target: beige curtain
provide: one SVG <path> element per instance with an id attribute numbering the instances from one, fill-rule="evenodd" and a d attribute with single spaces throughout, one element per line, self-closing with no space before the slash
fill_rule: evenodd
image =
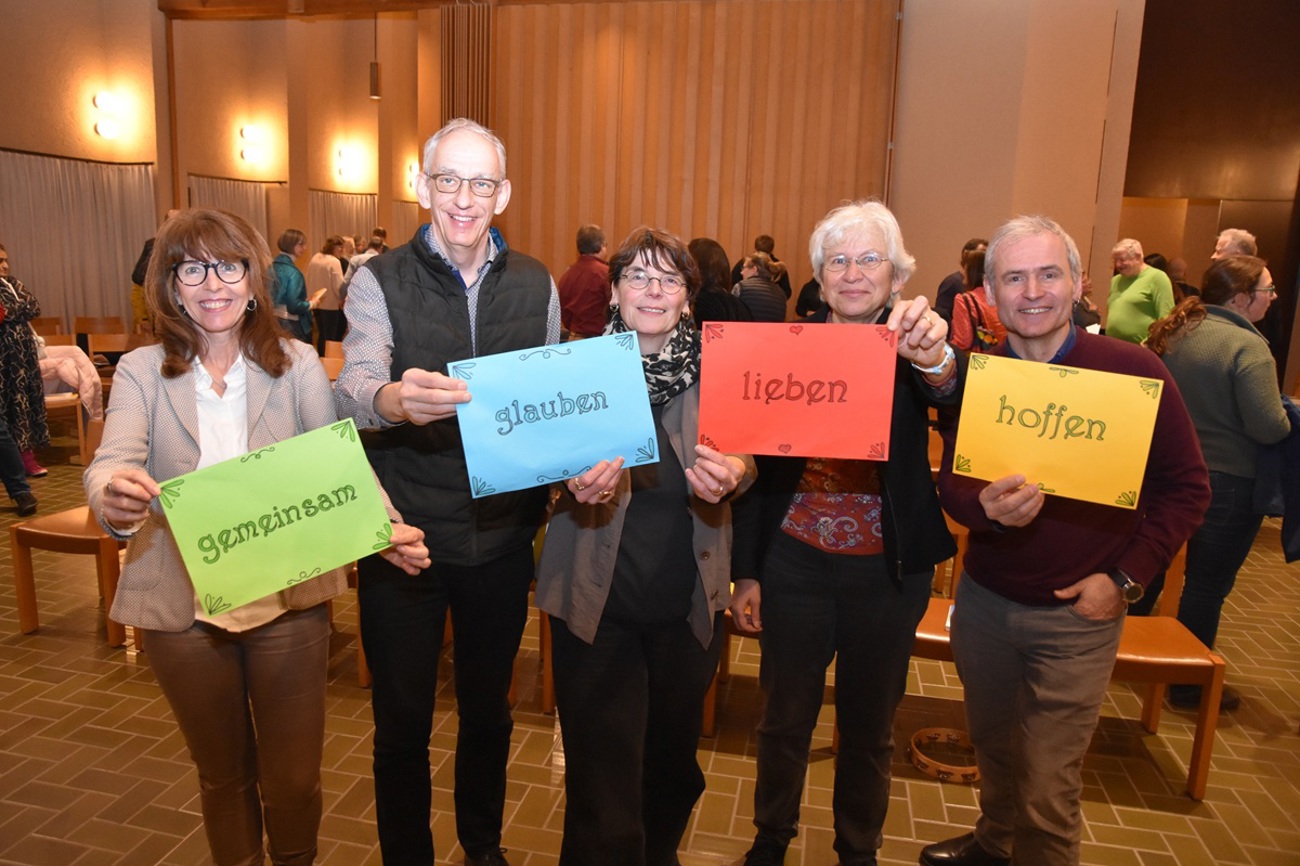
<path id="1" fill-rule="evenodd" d="M 190 207 L 210 207 L 222 209 L 241 216 L 260 232 L 270 245 L 274 246 L 275 239 L 269 233 L 266 184 L 262 182 L 209 177 L 190 174 L 188 178 Z"/>
<path id="2" fill-rule="evenodd" d="M 353 194 L 316 190 L 309 190 L 309 221 L 307 231 L 309 252 L 319 251 L 329 235 L 369 236 L 369 232 L 377 225 L 377 194 Z M 393 235 L 390 230 L 389 243 L 393 246 Z"/>
<path id="3" fill-rule="evenodd" d="M 63 316 L 67 328 L 75 316 L 120 316 L 130 321 L 131 272 L 145 240 L 156 232 L 153 164 L 106 164 L 0 150 L 0 241 L 8 250 L 12 275 L 22 281 L 40 301 L 44 316 Z"/>

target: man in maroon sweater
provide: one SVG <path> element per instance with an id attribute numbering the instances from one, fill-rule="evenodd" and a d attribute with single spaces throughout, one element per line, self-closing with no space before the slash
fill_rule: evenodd
<path id="1" fill-rule="evenodd" d="M 927 846 L 919 858 L 924 866 L 993 866 L 1012 862 L 1048 866 L 1079 863 L 1081 768 L 1113 667 L 1126 610 L 1198 526 L 1209 501 L 1208 477 L 1194 429 L 1177 388 L 1160 359 L 1143 347 L 1089 334 L 1071 324 L 1072 306 L 1081 294 L 1080 263 L 1075 243 L 1055 222 L 1044 217 L 1019 217 L 1000 228 L 987 248 L 985 284 L 1009 333 L 1000 353 L 1022 359 L 1159 379 L 1164 382 L 1153 438 L 1137 508 L 1131 510 L 1045 495 L 1032 480 L 1017 474 L 988 483 L 950 473 L 957 430 L 947 429 L 940 492 L 944 509 L 972 532 L 953 614 L 951 644 L 964 689 L 968 727 L 982 777 L 979 817 L 973 833 Z"/>
<path id="2" fill-rule="evenodd" d="M 561 306 L 562 326 L 574 337 L 591 337 L 601 335 L 608 320 L 612 292 L 607 264 L 603 258 L 606 250 L 606 239 L 602 229 L 595 225 L 583 225 L 577 233 L 578 260 L 565 271 L 557 285 Z"/>

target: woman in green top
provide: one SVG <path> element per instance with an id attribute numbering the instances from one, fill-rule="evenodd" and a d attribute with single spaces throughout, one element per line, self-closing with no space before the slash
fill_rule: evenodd
<path id="1" fill-rule="evenodd" d="M 1212 501 L 1201 526 L 1188 542 L 1185 585 L 1177 617 L 1208 647 L 1214 647 L 1223 604 L 1263 522 L 1253 507 L 1257 448 L 1282 440 L 1290 429 L 1277 384 L 1276 368 L 1266 340 L 1252 325 L 1264 316 L 1276 295 L 1271 274 L 1261 259 L 1251 256 L 1229 256 L 1214 262 L 1205 273 L 1201 298 L 1187 297 L 1165 318 L 1151 325 L 1148 346 L 1162 358 L 1178 385 L 1196 429 L 1210 474 Z M 1176 707 L 1195 708 L 1200 702 L 1200 686 L 1172 686 L 1169 699 Z M 1225 686 L 1220 707 L 1231 710 L 1240 702 L 1240 696 Z"/>

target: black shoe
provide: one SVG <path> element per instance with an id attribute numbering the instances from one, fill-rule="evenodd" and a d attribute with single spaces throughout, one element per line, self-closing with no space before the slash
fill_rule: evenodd
<path id="1" fill-rule="evenodd" d="M 36 513 L 38 506 L 38 501 L 30 491 L 17 493 L 13 498 L 17 506 L 17 511 L 18 515 L 23 517 L 30 516 Z"/>
<path id="2" fill-rule="evenodd" d="M 746 854 L 742 866 L 783 866 L 785 859 L 786 845 L 761 836 L 756 838 L 750 850 Z"/>
<path id="3" fill-rule="evenodd" d="M 929 845 L 923 848 L 918 862 L 924 866 L 1009 866 L 1010 858 L 998 856 L 990 853 L 977 842 L 973 832 L 962 836 Z"/>
<path id="4" fill-rule="evenodd" d="M 1201 687 L 1172 687 L 1169 693 L 1169 701 L 1172 706 L 1178 709 L 1189 710 L 1199 710 L 1202 694 Z M 1230 712 L 1236 710 L 1241 704 L 1241 695 L 1234 689 L 1224 685 L 1222 689 L 1219 712 Z"/>
<path id="5" fill-rule="evenodd" d="M 509 866 L 508 861 L 504 858 L 505 849 L 499 849 L 476 856 L 466 855 L 464 862 L 466 866 Z"/>

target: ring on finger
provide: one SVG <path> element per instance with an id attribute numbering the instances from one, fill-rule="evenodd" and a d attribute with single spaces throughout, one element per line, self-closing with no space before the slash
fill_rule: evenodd
<path id="1" fill-rule="evenodd" d="M 115 491 L 113 487 L 113 479 L 110 478 L 105 487 L 105 491 L 106 495 L 114 495 Z"/>
<path id="2" fill-rule="evenodd" d="M 598 496 L 601 498 L 606 498 L 610 497 L 613 493 L 612 489 L 601 490 Z"/>
<path id="3" fill-rule="evenodd" d="M 724 495 L 724 490 L 723 486 L 719 485 L 714 490 L 715 495 L 720 496 Z"/>
<path id="4" fill-rule="evenodd" d="M 574 484 L 574 488 L 576 492 L 581 492 L 586 489 L 584 485 L 579 482 L 578 483 L 575 479 Z"/>

